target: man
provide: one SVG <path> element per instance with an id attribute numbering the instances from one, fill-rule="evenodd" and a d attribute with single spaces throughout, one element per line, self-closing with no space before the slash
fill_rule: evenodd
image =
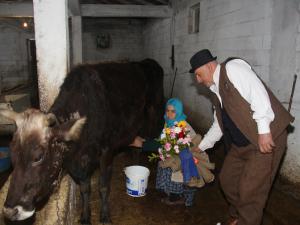
<path id="1" fill-rule="evenodd" d="M 256 75 L 249 64 L 241 59 L 228 58 L 225 62 L 218 64 L 216 60 L 217 57 L 213 57 L 209 50 L 205 49 L 198 52 L 189 60 L 192 68 L 190 72 L 195 73 L 197 81 L 208 87 L 215 94 L 213 102 L 214 108 L 214 121 L 211 127 L 204 137 L 198 147 L 201 152 L 212 147 L 221 138 L 223 134 L 230 143 L 230 150 L 225 159 L 220 175 L 220 184 L 230 205 L 229 212 L 230 217 L 226 223 L 230 225 L 258 225 L 261 223 L 264 207 L 277 170 L 281 159 L 286 148 L 287 136 L 286 128 L 293 118 L 281 104 L 272 93 Z"/>

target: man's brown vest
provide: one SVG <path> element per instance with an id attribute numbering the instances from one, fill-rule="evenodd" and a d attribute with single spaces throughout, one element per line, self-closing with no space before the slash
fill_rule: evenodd
<path id="1" fill-rule="evenodd" d="M 258 146 L 258 130 L 256 121 L 253 118 L 253 112 L 251 109 L 250 105 L 240 94 L 228 78 L 225 67 L 226 63 L 231 60 L 227 60 L 221 64 L 219 84 L 219 91 L 222 101 L 223 106 L 231 119 L 237 127 L 245 136 L 250 142 L 256 146 Z M 281 134 L 294 119 L 286 109 L 282 105 L 280 102 L 262 81 L 269 95 L 270 100 L 272 109 L 275 115 L 274 119 L 270 125 L 271 132 L 274 140 Z M 216 95 L 214 95 L 213 103 L 215 106 L 217 118 L 221 128 L 223 131 L 223 126 L 221 112 L 221 105 Z"/>

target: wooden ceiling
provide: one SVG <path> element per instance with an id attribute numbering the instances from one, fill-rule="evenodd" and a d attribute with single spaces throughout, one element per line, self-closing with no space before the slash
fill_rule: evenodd
<path id="1" fill-rule="evenodd" d="M 168 5 L 170 0 L 79 0 L 81 4 L 117 4 L 134 5 Z M 32 0 L 0 0 L 0 3 L 15 3 L 28 2 L 32 2 Z"/>

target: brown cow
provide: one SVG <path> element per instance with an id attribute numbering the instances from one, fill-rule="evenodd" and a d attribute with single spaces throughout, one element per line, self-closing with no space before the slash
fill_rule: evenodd
<path id="1" fill-rule="evenodd" d="M 29 109 L 22 113 L 17 113 L 7 110 L 0 111 L 1 114 L 15 121 L 17 128 L 11 143 L 11 156 L 14 169 L 12 174 L 11 181 L 3 211 L 5 216 L 12 220 L 22 220 L 34 215 L 36 203 L 50 194 L 62 170 L 66 170 L 80 187 L 83 206 L 81 218 L 81 224 L 90 224 L 90 210 L 89 206 L 90 184 L 90 178 L 96 167 L 100 165 L 100 187 L 99 191 L 101 199 L 100 223 L 105 224 L 111 223 L 108 202 L 113 157 L 120 147 L 129 145 L 137 134 L 150 137 L 156 136 L 160 129 L 159 122 L 162 117 L 163 109 L 163 72 L 160 66 L 153 60 L 148 59 L 140 62 L 128 63 L 111 63 L 79 66 L 70 72 L 63 83 L 59 94 L 49 112 L 45 113 L 35 109 Z"/>

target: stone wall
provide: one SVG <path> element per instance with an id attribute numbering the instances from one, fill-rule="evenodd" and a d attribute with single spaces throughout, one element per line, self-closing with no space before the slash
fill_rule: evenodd
<path id="1" fill-rule="evenodd" d="M 24 29 L 22 28 L 21 23 L 23 21 L 16 19 L 5 19 L 1 18 L 0 21 L 0 77 L 2 85 L 2 89 L 8 89 L 20 84 L 26 83 L 28 80 L 28 61 L 26 39 L 33 38 L 34 34 L 33 34 L 32 30 Z"/>

